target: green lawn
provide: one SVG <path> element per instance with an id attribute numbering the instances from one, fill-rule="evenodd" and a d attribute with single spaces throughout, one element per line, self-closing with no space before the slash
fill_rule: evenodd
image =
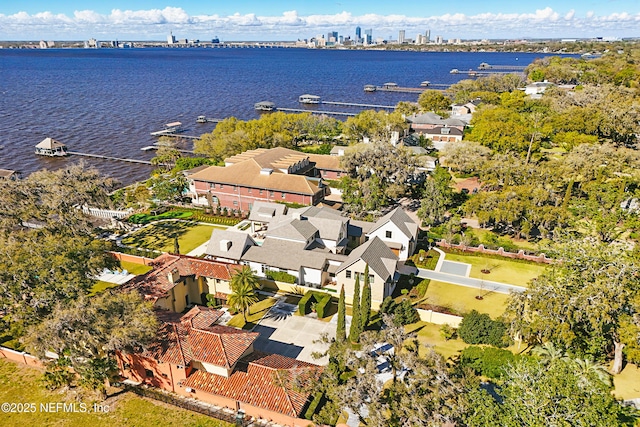
<path id="1" fill-rule="evenodd" d="M 512 260 L 507 258 L 501 259 L 483 257 L 482 255 L 460 254 L 447 253 L 444 260 L 467 263 L 472 265 L 470 275 L 470 277 L 521 286 L 527 286 L 532 279 L 539 276 L 546 269 L 546 264 L 532 263 Z M 483 268 L 491 272 L 487 274 L 482 273 Z"/>
<path id="2" fill-rule="evenodd" d="M 446 341 L 440 334 L 441 325 L 424 322 L 419 322 L 417 323 L 406 326 L 405 331 L 410 332 L 417 331 L 417 338 L 421 346 L 419 350 L 419 355 L 424 355 L 427 350 L 427 346 L 433 346 L 435 351 L 442 355 L 447 359 L 458 354 L 463 349 L 469 346 L 460 339 L 453 339 Z"/>
<path id="3" fill-rule="evenodd" d="M 97 281 L 93 286 L 90 292 L 89 291 L 89 296 L 93 296 L 94 295 L 102 292 L 107 289 L 113 288 L 119 286 L 119 284 L 102 281 Z"/>
<path id="4" fill-rule="evenodd" d="M 120 264 L 122 270 L 127 270 L 131 274 L 138 275 L 142 275 L 152 270 L 154 268 L 147 265 L 134 263 L 125 261 L 121 261 Z"/>
<path id="5" fill-rule="evenodd" d="M 255 325 L 269 310 L 277 301 L 277 299 L 272 297 L 266 297 L 259 295 L 261 300 L 251 306 L 247 314 L 247 322 L 245 323 L 242 313 L 238 313 L 231 318 L 227 325 L 248 330 L 252 329 Z"/>
<path id="6" fill-rule="evenodd" d="M 187 426 L 192 427 L 229 427 L 233 425 L 209 417 L 143 398 L 127 393 L 106 399 L 101 405 L 108 407 L 108 412 L 99 413 L 93 412 L 45 412 L 40 409 L 40 404 L 61 403 L 85 403 L 88 408 L 93 408 L 93 402 L 88 398 L 80 398 L 73 392 L 62 394 L 58 391 L 48 391 L 39 384 L 42 373 L 36 369 L 0 360 L 0 401 L 10 403 L 35 404 L 36 411 L 31 413 L 1 413 L 0 424 L 4 426 L 22 426 L 111 427 L 115 426 L 138 427 L 152 426 L 157 427 Z"/>
<path id="7" fill-rule="evenodd" d="M 214 229 L 223 227 L 217 227 L 208 225 L 198 224 L 194 222 L 172 221 L 166 221 L 151 225 L 142 229 L 121 241 L 126 245 L 165 252 L 174 252 L 174 238 L 178 237 L 180 253 L 185 254 L 191 251 L 199 246 L 209 240 Z"/>
<path id="8" fill-rule="evenodd" d="M 488 313 L 493 319 L 498 317 L 505 311 L 508 295 L 479 289 L 456 285 L 446 283 L 432 280 L 429 285 L 423 301 L 429 304 L 437 305 L 449 308 L 458 313 L 467 313 L 475 309 L 481 313 Z M 483 297 L 481 300 L 475 298 L 479 295 Z"/>
<path id="9" fill-rule="evenodd" d="M 624 368 L 621 373 L 613 377 L 615 389 L 614 394 L 616 398 L 627 399 L 631 399 L 640 398 L 640 368 L 636 365 L 629 363 Z"/>

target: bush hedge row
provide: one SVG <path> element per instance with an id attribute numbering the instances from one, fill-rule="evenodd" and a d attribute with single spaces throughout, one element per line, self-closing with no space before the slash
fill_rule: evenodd
<path id="1" fill-rule="evenodd" d="M 328 294 L 323 292 L 316 292 L 310 291 L 305 294 L 301 299 L 298 304 L 298 310 L 300 315 L 304 316 L 310 312 L 312 303 L 316 303 L 315 308 L 319 318 L 324 318 L 328 307 L 332 297 Z"/>

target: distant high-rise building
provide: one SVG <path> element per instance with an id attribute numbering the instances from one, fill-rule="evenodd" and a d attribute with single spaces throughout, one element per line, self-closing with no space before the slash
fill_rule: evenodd
<path id="1" fill-rule="evenodd" d="M 338 40 L 338 32 L 336 31 L 332 31 L 327 34 L 327 42 L 334 43 L 336 43 Z"/>
<path id="2" fill-rule="evenodd" d="M 435 39 L 435 43 L 438 44 L 443 44 L 443 37 L 441 35 L 437 35 Z"/>
<path id="3" fill-rule="evenodd" d="M 425 35 L 425 43 L 430 43 L 430 30 L 428 30 L 430 29 L 426 30 Z"/>
<path id="4" fill-rule="evenodd" d="M 361 37 L 361 27 L 357 26 L 355 30 L 356 40 L 356 41 L 360 41 Z"/>
<path id="5" fill-rule="evenodd" d="M 175 36 L 173 36 L 172 32 L 169 33 L 171 34 L 167 36 L 167 43 L 170 45 L 175 43 L 176 41 Z"/>
<path id="6" fill-rule="evenodd" d="M 367 44 L 372 44 L 373 39 L 372 38 L 372 29 L 368 29 L 366 30 L 365 31 L 365 38 L 364 43 Z"/>
<path id="7" fill-rule="evenodd" d="M 399 44 L 403 44 L 405 41 L 405 30 L 399 30 L 398 41 Z"/>
<path id="8" fill-rule="evenodd" d="M 425 44 L 425 36 L 419 33 L 419 34 L 416 35 L 415 43 L 416 45 L 420 45 Z"/>

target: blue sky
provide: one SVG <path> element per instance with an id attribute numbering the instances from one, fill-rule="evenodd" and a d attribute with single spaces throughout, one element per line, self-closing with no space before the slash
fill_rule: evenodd
<path id="1" fill-rule="evenodd" d="M 75 40 L 93 37 L 103 40 L 164 40 L 170 31 L 179 38 L 208 40 L 217 35 L 223 40 L 293 40 L 313 37 L 334 30 L 345 36 L 353 35 L 356 26 L 374 29 L 374 37 L 396 36 L 403 28 L 409 38 L 430 28 L 432 36 L 441 35 L 445 38 L 531 38 L 554 37 L 564 38 L 583 37 L 640 37 L 640 0 L 550 0 L 546 2 L 505 0 L 460 0 L 450 1 L 418 0 L 367 0 L 305 1 L 263 0 L 259 1 L 239 0 L 184 0 L 180 1 L 116 0 L 91 2 L 75 0 L 29 0 L 25 2 L 0 0 L 0 40 Z"/>

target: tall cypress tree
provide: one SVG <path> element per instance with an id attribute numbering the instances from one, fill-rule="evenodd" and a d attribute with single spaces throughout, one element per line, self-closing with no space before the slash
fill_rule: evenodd
<path id="1" fill-rule="evenodd" d="M 352 305 L 352 319 L 351 321 L 349 338 L 351 342 L 359 342 L 360 335 L 362 331 L 361 329 L 360 312 L 360 286 L 359 273 L 355 272 L 356 276 Z"/>
<path id="2" fill-rule="evenodd" d="M 365 268 L 364 276 L 364 282 L 360 307 L 361 317 L 360 315 L 361 329 L 362 331 L 366 330 L 369 323 L 370 318 L 371 304 L 371 289 L 369 277 L 369 268 L 368 263 Z"/>
<path id="3" fill-rule="evenodd" d="M 338 304 L 338 314 L 336 336 L 336 342 L 344 342 L 346 339 L 346 315 L 345 298 L 344 285 L 342 285 Z"/>

